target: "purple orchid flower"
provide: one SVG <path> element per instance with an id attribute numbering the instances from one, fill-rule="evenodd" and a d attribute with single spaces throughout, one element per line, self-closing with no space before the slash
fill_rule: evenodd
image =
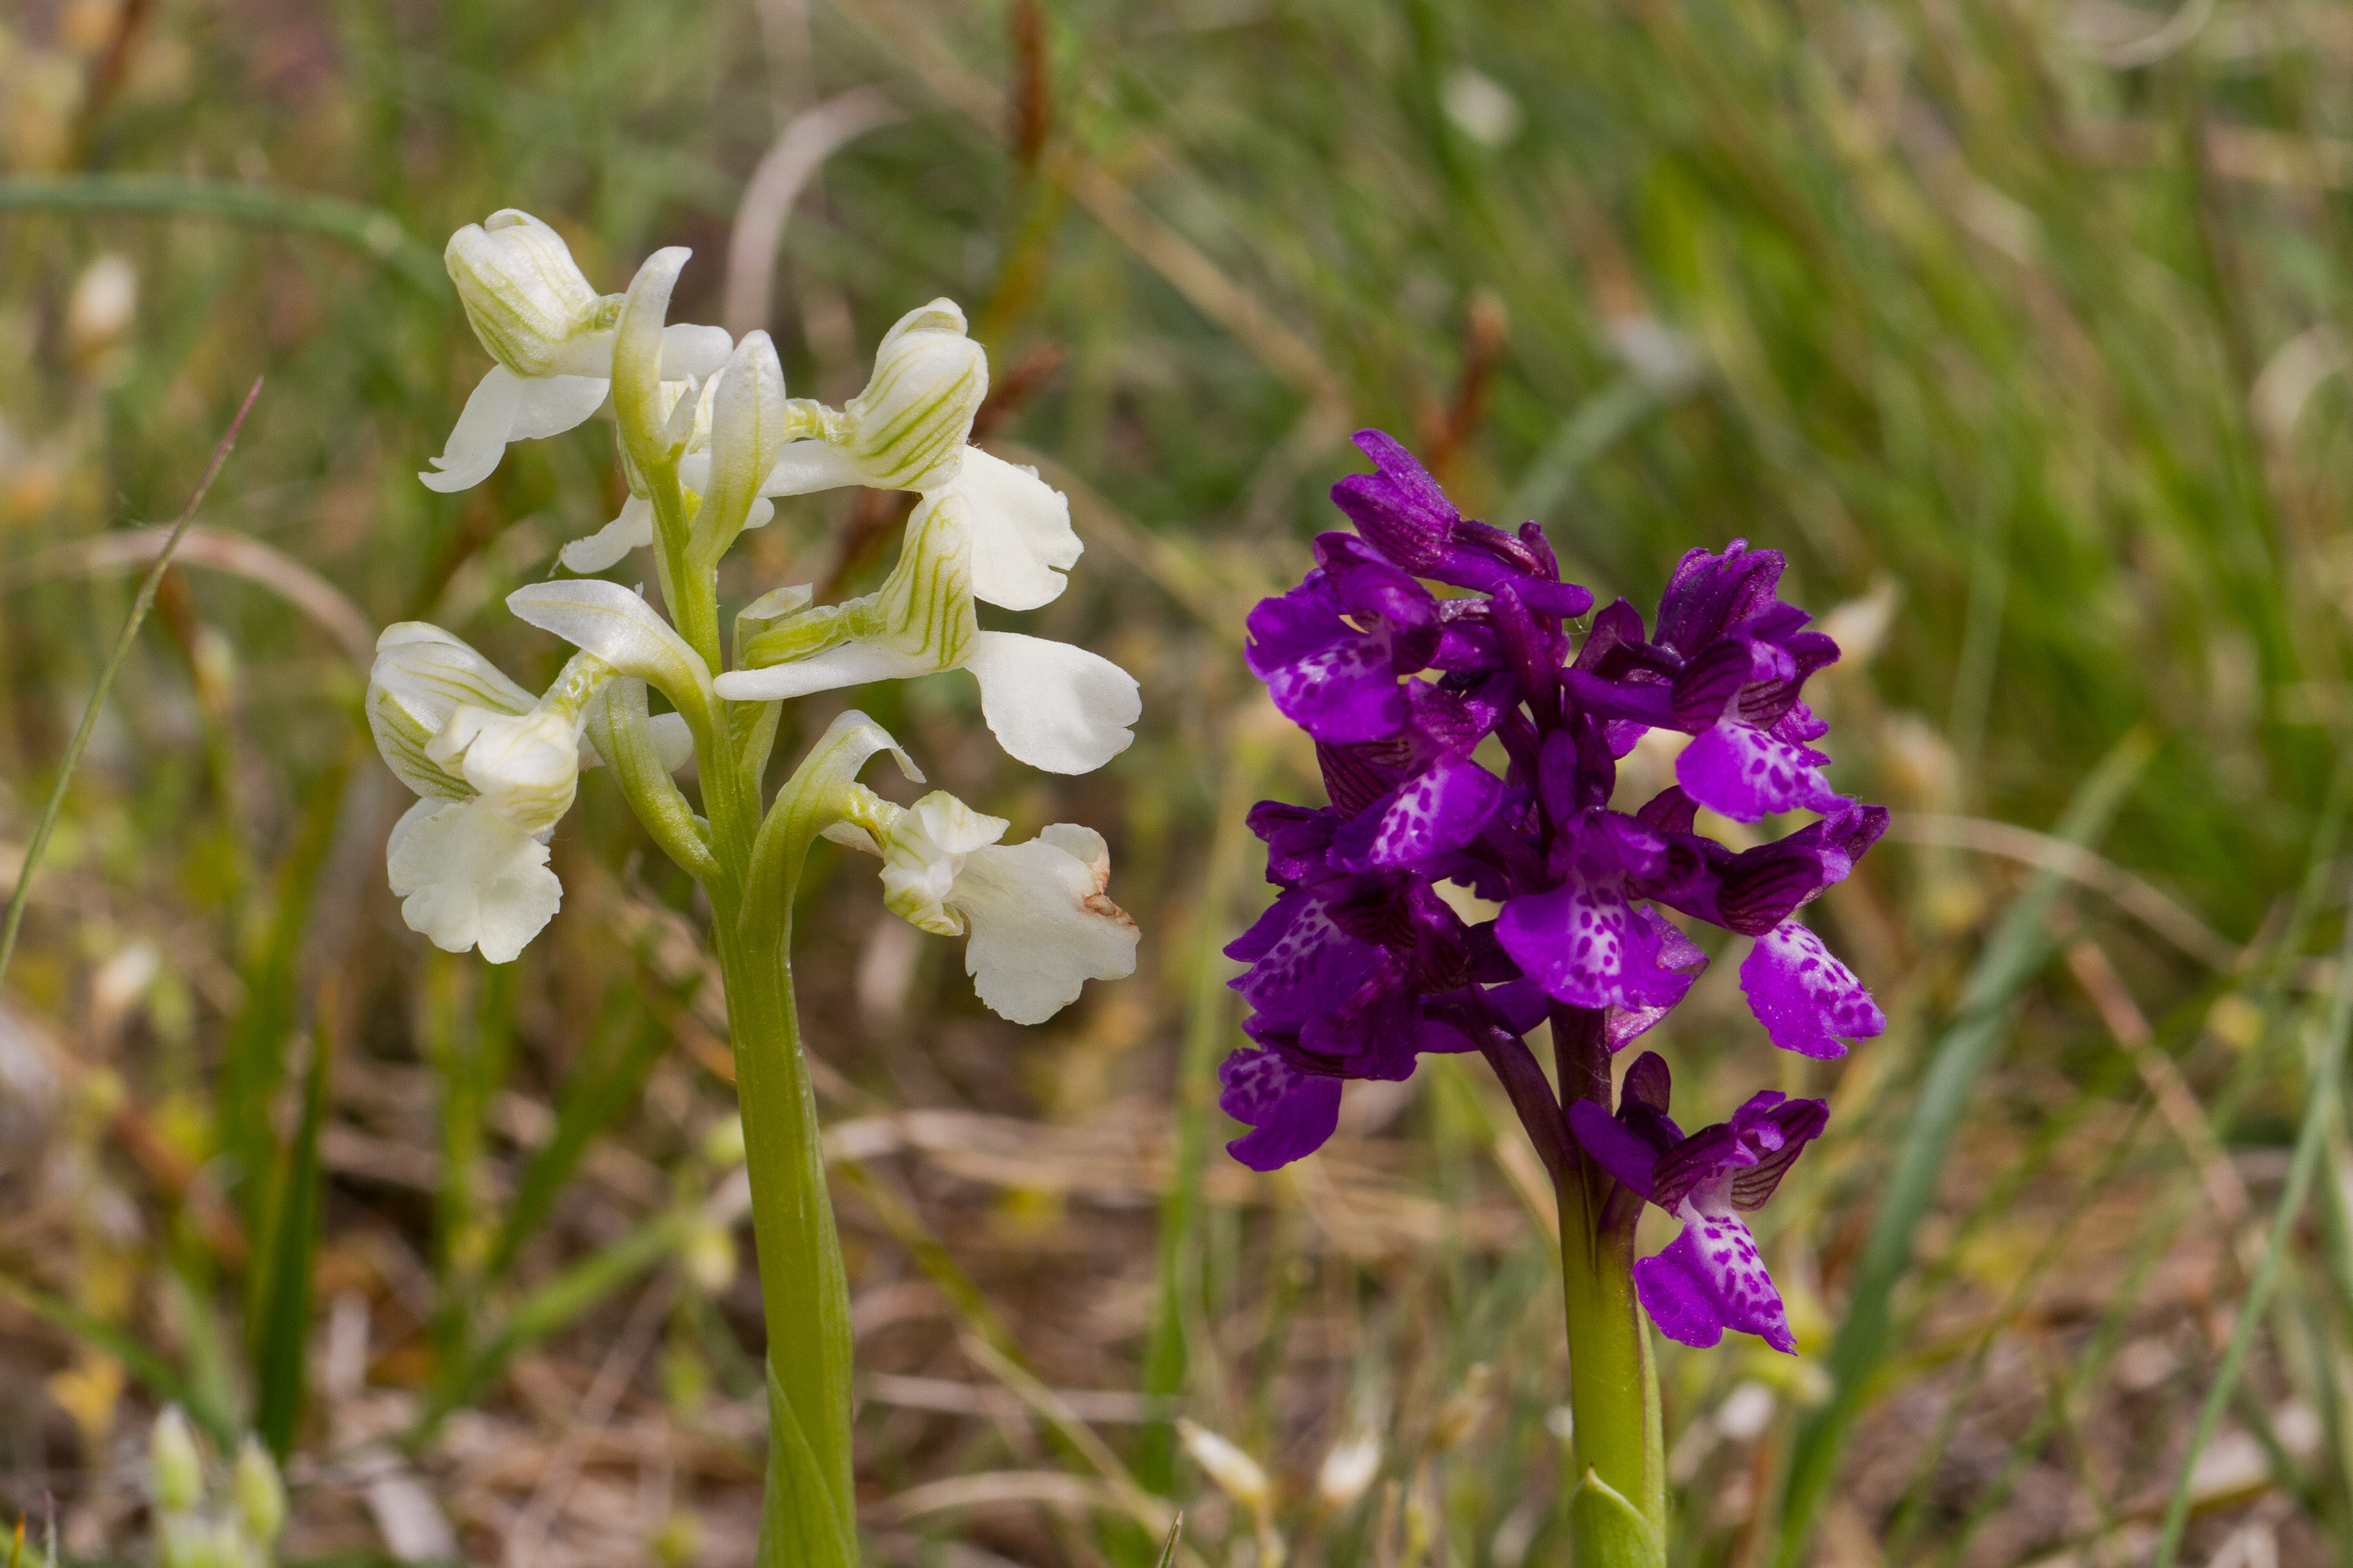
<path id="1" fill-rule="evenodd" d="M 1828 1122 L 1827 1104 L 1818 1100 L 1788 1100 L 1774 1090 L 1757 1094 L 1736 1110 L 1732 1119 L 1685 1136 L 1668 1115 L 1671 1078 L 1663 1059 L 1647 1051 L 1628 1072 L 1616 1117 L 1588 1100 L 1569 1105 L 1568 1123 L 1579 1145 L 1625 1190 L 1677 1215 L 1684 1228 L 1666 1250 L 1634 1266 L 1638 1298 L 1662 1331 L 1681 1342 L 1704 1349 L 1718 1343 L 1726 1329 L 1757 1335 L 1782 1352 L 1795 1352 L 1782 1299 L 1765 1268 L 1742 1214 L 1763 1207 L 1798 1156 Z"/>
<path id="2" fill-rule="evenodd" d="M 1573 689 L 1590 709 L 1616 721 L 1678 730 L 1694 738 L 1677 760 L 1677 781 L 1695 803 L 1742 823 L 1799 808 L 1833 815 L 1851 804 L 1830 788 L 1822 770 L 1830 758 L 1810 747 L 1828 729 L 1799 698 L 1805 679 L 1839 657 L 1832 638 L 1801 629 L 1811 617 L 1775 596 L 1785 563 L 1778 551 L 1751 550 L 1737 539 L 1720 555 L 1695 549 L 1681 561 L 1663 595 L 1656 637 L 1645 641 L 1640 615 L 1621 601 L 1605 611 L 1569 679 Z"/>
<path id="3" fill-rule="evenodd" d="M 1498 1070 L 1539 1151 L 1556 1170 L 1577 1157 L 1561 1101 L 1607 1099 L 1608 1057 L 1656 1025 L 1687 993 L 1708 955 L 1666 912 L 1758 940 L 1740 970 L 1744 990 L 1775 1044 L 1812 1056 L 1837 1055 L 1885 1023 L 1859 981 L 1794 916 L 1841 879 L 1885 828 L 1886 813 L 1831 794 L 1808 742 L 1823 732 L 1798 696 L 1805 677 L 1836 658 L 1836 646 L 1776 597 L 1783 562 L 1774 551 L 1692 552 L 1675 570 L 1651 636 L 1622 601 L 1599 613 L 1580 645 L 1569 622 L 1593 606 L 1588 591 L 1560 581 L 1556 559 L 1535 523 L 1511 533 L 1463 517 L 1427 472 L 1390 437 L 1367 430 L 1356 438 L 1377 471 L 1342 479 L 1332 494 L 1360 531 L 1321 534 L 1307 579 L 1252 611 L 1249 659 L 1282 710 L 1314 738 L 1329 806 L 1262 803 L 1251 813 L 1279 897 L 1228 952 L 1250 967 L 1232 984 L 1250 1004 L 1250 1041 L 1221 1068 L 1224 1110 L 1254 1130 L 1229 1146 L 1239 1160 L 1263 1171 L 1312 1152 L 1331 1135 L 1346 1079 L 1404 1079 L 1422 1053 L 1480 1050 Z M 1618 762 L 1651 726 L 1694 735 L 1683 781 L 1632 814 L 1612 808 Z M 1776 841 L 1737 853 L 1695 831 L 1699 806 L 1755 819 L 1757 802 L 1828 814 Z M 1525 1041 L 1546 1020 L 1564 1063 L 1556 1093 Z M 1467 921 L 1438 889 L 1448 883 L 1502 907 L 1495 920 Z M 1739 755 L 1720 767 L 1702 746 Z M 1470 592 L 1440 598 L 1426 581 Z"/>

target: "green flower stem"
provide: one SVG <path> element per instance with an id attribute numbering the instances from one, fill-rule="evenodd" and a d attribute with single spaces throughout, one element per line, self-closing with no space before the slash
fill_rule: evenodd
<path id="1" fill-rule="evenodd" d="M 795 813 L 797 778 L 772 832 L 763 832 L 759 779 L 775 731 L 773 717 L 722 701 L 694 727 L 709 835 L 708 854 L 646 772 L 647 758 L 628 754 L 632 799 L 656 805 L 667 847 L 698 876 L 711 900 L 734 1055 L 768 1351 L 769 1454 L 757 1562 L 759 1568 L 857 1568 L 859 1558 L 851 1463 L 852 1353 L 847 1279 L 828 1188 L 812 1089 L 800 1038 L 790 966 L 790 909 L 811 831 Z M 722 669 L 715 574 L 695 560 L 674 454 L 643 465 L 656 512 L 659 586 L 673 626 L 714 673 Z"/>
<path id="2" fill-rule="evenodd" d="M 1611 1203 L 1614 1182 L 1572 1142 L 1573 1155 L 1556 1182 L 1574 1435 L 1573 1487 L 1599 1484 L 1610 1496 L 1609 1508 L 1572 1505 L 1571 1530 L 1577 1568 L 1659 1568 L 1666 1538 L 1663 1426 L 1655 1359 L 1634 1289 L 1632 1271 L 1639 1206 Z M 1551 1017 L 1563 1103 L 1583 1099 L 1610 1107 L 1609 1056 L 1599 1010 L 1556 1005 Z"/>
<path id="3" fill-rule="evenodd" d="M 718 921 L 718 945 L 726 988 L 752 1195 L 753 1218 L 769 1349 L 770 1454 L 758 1561 L 761 1568 L 854 1568 L 858 1559 L 850 1457 L 852 1346 L 847 1280 L 820 1146 L 818 1121 L 798 1029 L 788 954 L 791 882 L 756 889 L 744 920 Z"/>

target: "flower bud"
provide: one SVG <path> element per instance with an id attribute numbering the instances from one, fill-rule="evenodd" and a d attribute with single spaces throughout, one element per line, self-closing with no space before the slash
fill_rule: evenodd
<path id="1" fill-rule="evenodd" d="M 414 793 L 432 799 L 460 800 L 475 793 L 460 773 L 428 757 L 428 749 L 461 706 L 518 715 L 533 708 L 535 700 L 469 645 L 442 629 L 423 622 L 402 622 L 390 626 L 380 636 L 365 702 L 370 727 L 385 761 Z"/>
<path id="2" fill-rule="evenodd" d="M 77 362 L 95 366 L 120 346 L 136 317 L 138 277 L 131 263 L 119 255 L 109 253 L 98 257 L 78 276 L 69 298 L 65 321 L 68 351 Z"/>
<path id="3" fill-rule="evenodd" d="M 470 706 L 459 708 L 427 749 L 427 760 L 445 769 L 461 768 L 464 779 L 491 809 L 526 832 L 538 835 L 552 827 L 568 811 L 576 793 L 579 762 L 579 721 L 550 708 L 514 716 Z"/>
<path id="4" fill-rule="evenodd" d="M 481 225 L 468 225 L 453 235 L 445 251 L 445 264 L 482 347 L 511 370 L 526 377 L 564 373 L 567 351 L 584 335 L 612 324 L 608 310 L 574 260 L 562 237 L 543 222 L 516 209 L 502 209 Z M 576 374 L 596 374 L 592 365 Z"/>
<path id="5" fill-rule="evenodd" d="M 1264 1512 L 1271 1500 L 1266 1474 L 1257 1462 L 1225 1437 L 1182 1417 L 1176 1423 L 1186 1452 L 1227 1496 L 1256 1515 Z"/>
<path id="6" fill-rule="evenodd" d="M 686 1236 L 680 1256 L 689 1276 L 705 1294 L 715 1295 L 726 1289 L 733 1282 L 739 1263 L 733 1239 L 727 1228 L 712 1224 L 699 1224 Z"/>
<path id="7" fill-rule="evenodd" d="M 706 1130 L 701 1142 L 701 1152 L 703 1159 L 713 1167 L 724 1170 L 744 1163 L 746 1159 L 746 1142 L 741 1114 L 731 1112 L 723 1115 Z"/>
<path id="8" fill-rule="evenodd" d="M 942 298 L 901 318 L 879 345 L 872 374 L 865 390 L 845 406 L 849 430 L 846 451 L 871 486 L 880 489 L 929 490 L 955 476 L 974 418 L 988 389 L 986 352 L 966 335 L 965 316 L 955 303 Z"/>
<path id="9" fill-rule="evenodd" d="M 165 1513 L 183 1513 L 195 1509 L 202 1501 L 204 1487 L 202 1461 L 184 1414 L 177 1405 L 170 1405 L 157 1418 L 151 1436 L 150 1458 L 154 1501 Z"/>
<path id="10" fill-rule="evenodd" d="M 1361 1430 L 1344 1438 L 1328 1452 L 1318 1472 L 1316 1489 L 1318 1500 L 1324 1510 L 1335 1514 L 1347 1509 L 1363 1496 L 1377 1474 L 1383 1455 L 1382 1442 L 1377 1434 Z"/>
<path id="11" fill-rule="evenodd" d="M 265 1544 L 274 1542 L 283 1531 L 287 1515 L 287 1503 L 282 1480 L 273 1458 L 256 1438 L 248 1436 L 240 1447 L 233 1469 L 232 1489 L 238 1517 L 246 1531 L 255 1542 Z"/>

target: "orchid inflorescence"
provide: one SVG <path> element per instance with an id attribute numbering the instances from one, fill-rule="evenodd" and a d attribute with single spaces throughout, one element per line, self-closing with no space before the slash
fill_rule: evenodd
<path id="1" fill-rule="evenodd" d="M 1621 599 L 1572 637 L 1594 596 L 1566 582 L 1537 524 L 1509 532 L 1463 517 L 1418 461 L 1385 434 L 1356 437 L 1377 472 L 1343 479 L 1332 493 L 1358 531 L 1322 533 L 1307 578 L 1251 613 L 1249 659 L 1281 710 L 1314 738 L 1329 805 L 1261 803 L 1250 815 L 1280 896 L 1229 953 L 1251 967 L 1233 983 L 1250 1005 L 1250 1045 L 1222 1065 L 1223 1109 L 1254 1129 L 1229 1147 L 1244 1164 L 1269 1171 L 1314 1151 L 1334 1132 L 1345 1079 L 1405 1079 L 1421 1053 L 1483 1052 L 1556 1180 L 1582 1152 L 1614 1184 L 1598 1225 L 1627 1235 L 1644 1202 L 1683 1219 L 1679 1241 L 1634 1269 L 1641 1303 L 1671 1338 L 1707 1346 L 1729 1328 L 1793 1349 L 1782 1303 L 1739 1214 L 1758 1207 L 1827 1118 L 1823 1103 L 1759 1094 L 1725 1122 L 1686 1136 L 1668 1116 L 1666 1064 L 1646 1053 L 1629 1073 L 1613 1115 L 1609 1058 L 1657 1024 L 1685 995 L 1708 956 L 1664 911 L 1755 939 L 1739 980 L 1774 1044 L 1818 1058 L 1885 1027 L 1870 994 L 1797 917 L 1885 830 L 1886 812 L 1835 795 L 1812 744 L 1827 729 L 1800 698 L 1806 678 L 1837 658 L 1837 646 L 1777 595 L 1783 557 L 1740 542 L 1683 556 L 1651 626 Z M 1677 783 L 1630 810 L 1614 807 L 1619 762 L 1652 729 L 1688 737 L 1675 762 Z M 1698 831 L 1701 809 L 1743 824 L 1800 810 L 1818 818 L 1775 840 L 1737 851 Z M 1562 1081 L 1556 1092 L 1525 1040 L 1548 1021 Z"/>
<path id="2" fill-rule="evenodd" d="M 581 769 L 610 762 L 664 847 L 700 878 L 736 878 L 706 819 L 687 809 L 670 776 L 695 760 L 704 786 L 757 793 L 783 700 L 876 680 L 967 668 L 978 679 L 984 716 L 1009 755 L 1050 772 L 1086 773 L 1126 748 L 1139 710 L 1136 682 L 1100 655 L 1037 637 L 977 628 L 975 602 L 1029 610 L 1056 598 L 1082 552 L 1064 498 L 1035 475 L 967 444 L 988 381 L 986 355 L 945 299 L 908 312 L 881 340 L 869 385 L 841 410 L 791 397 L 768 335 L 664 321 L 687 251 L 657 251 L 624 294 L 597 296 L 554 228 L 512 209 L 457 232 L 446 259 L 477 336 L 493 360 L 424 483 L 453 492 L 487 478 L 511 441 L 561 434 L 610 405 L 629 498 L 613 522 L 560 552 L 569 572 L 603 573 L 649 546 L 673 626 L 636 589 L 586 576 L 527 585 L 507 599 L 517 616 L 580 649 L 545 692 L 533 696 L 450 632 L 417 621 L 392 626 L 380 638 L 366 708 L 383 757 L 419 799 L 391 835 L 387 868 L 407 923 L 443 948 L 508 963 L 548 923 L 562 900 L 546 842 L 573 801 Z M 853 782 L 857 763 L 887 748 L 916 783 L 923 774 L 879 726 L 851 711 L 814 752 L 850 765 L 807 768 L 778 796 L 775 813 L 804 813 L 807 829 L 881 857 L 888 907 L 929 932 L 972 932 L 967 962 L 984 1002 L 1018 1022 L 1038 1023 L 1077 997 L 1083 980 L 1132 973 L 1136 931 L 1104 894 L 1108 856 L 1099 834 L 1064 823 L 1018 846 L 998 844 L 1008 825 L 940 792 L 902 809 Z M 719 666 L 712 581 L 717 562 L 740 533 L 770 521 L 776 499 L 849 484 L 918 492 L 897 566 L 872 595 L 819 606 L 807 585 L 778 588 L 745 605 L 733 623 L 734 669 Z M 650 712 L 649 687 L 672 710 Z"/>

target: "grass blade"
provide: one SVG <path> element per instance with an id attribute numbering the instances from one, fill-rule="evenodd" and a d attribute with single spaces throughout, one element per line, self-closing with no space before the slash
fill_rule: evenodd
<path id="1" fill-rule="evenodd" d="M 261 388 L 263 379 L 256 377 L 153 564 L 142 580 L 127 620 L 101 671 L 81 720 L 64 754 L 49 795 L 35 825 L 0 932 L 0 979 L 5 977 L 16 946 L 36 871 L 62 810 L 68 788 L 115 677 L 156 597 L 163 578 L 202 500 L 220 471 Z"/>
<path id="2" fill-rule="evenodd" d="M 162 1401 L 179 1404 L 217 1443 L 234 1445 L 237 1426 L 230 1414 L 206 1398 L 182 1373 L 123 1327 L 100 1320 L 31 1285 L 0 1272 L 0 1295 L 57 1329 L 114 1358 Z"/>
<path id="3" fill-rule="evenodd" d="M 1813 1520 L 1892 1338 L 1894 1291 L 1911 1262 L 1914 1233 L 1932 1203 L 1942 1168 L 1973 1089 L 2011 1027 L 2015 998 L 2052 952 L 2045 919 L 2063 883 L 2058 873 L 2041 871 L 2004 914 L 1972 972 L 1952 1020 L 1941 1036 L 1901 1143 L 1902 1150 L 1857 1268 L 1848 1310 L 1828 1355 L 1833 1396 L 1804 1420 L 1795 1435 L 1782 1502 L 1778 1568 L 1793 1568 L 1803 1560 Z M 2082 785 L 2058 827 L 2057 837 L 2079 847 L 2096 840 L 2157 748 L 2151 732 L 2136 729 L 2116 746 Z"/>
<path id="4" fill-rule="evenodd" d="M 290 1452 L 303 1398 L 314 1263 L 321 1233 L 324 1176 L 320 1150 L 332 1049 L 329 1026 L 332 992 L 322 996 L 315 1011 L 312 1055 L 307 1076 L 301 1120 L 292 1142 L 279 1161 L 249 1296 L 250 1353 L 257 1382 L 255 1428 L 282 1465 Z"/>
<path id="5" fill-rule="evenodd" d="M 0 178 L 0 210 L 98 211 L 210 218 L 246 226 L 307 232 L 332 239 L 367 256 L 425 293 L 446 300 L 450 293 L 439 256 L 410 236 L 396 216 L 380 208 L 323 195 L 281 191 L 239 183 L 130 173 L 45 176 L 21 175 Z"/>

